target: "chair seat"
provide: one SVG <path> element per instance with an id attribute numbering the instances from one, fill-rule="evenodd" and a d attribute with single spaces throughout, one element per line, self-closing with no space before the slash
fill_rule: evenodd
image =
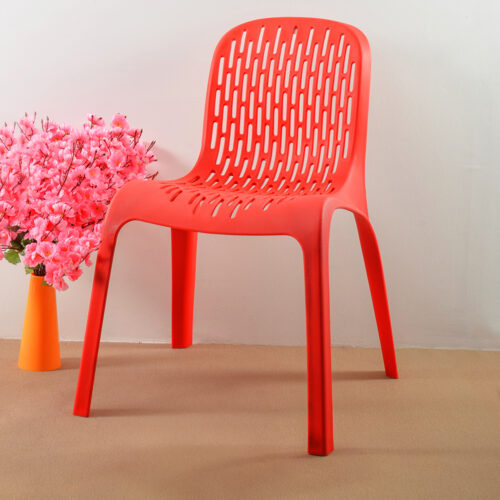
<path id="1" fill-rule="evenodd" d="M 320 208 L 326 201 L 332 201 L 332 185 L 327 194 L 325 185 L 317 186 L 296 184 L 292 190 L 289 185 L 282 185 L 279 190 L 276 182 L 262 188 L 262 183 L 233 183 L 211 179 L 200 183 L 199 176 L 191 175 L 180 179 L 164 181 L 132 181 L 123 192 L 127 199 L 123 196 L 117 198 L 114 211 L 122 212 L 118 205 L 125 204 L 128 213 L 138 220 L 200 232 L 224 234 L 250 234 L 254 235 L 275 234 L 291 234 L 303 221 L 310 225 L 313 207 Z M 144 200 L 134 211 L 129 212 L 130 200 Z"/>

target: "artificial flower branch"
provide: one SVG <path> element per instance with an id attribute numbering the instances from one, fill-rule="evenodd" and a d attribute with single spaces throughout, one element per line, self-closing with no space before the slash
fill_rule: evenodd
<path id="1" fill-rule="evenodd" d="M 36 128 L 35 117 L 26 116 L 10 127 L 6 124 L 0 131 L 0 257 L 14 264 L 22 262 L 27 273 L 43 276 L 46 283 L 58 289 L 68 288 L 65 279 L 76 280 L 81 274 L 80 266 L 84 263 L 90 265 L 90 254 L 99 248 L 101 227 L 108 206 L 117 190 L 126 182 L 133 179 L 153 179 L 157 174 L 148 174 L 145 167 L 156 159 L 151 151 L 154 141 L 147 145 L 140 141 L 142 130 L 132 129 L 124 115 L 116 114 L 107 129 L 103 119 L 94 115 L 89 116 L 81 131 L 54 123 L 47 118 L 41 121 L 41 129 Z"/>

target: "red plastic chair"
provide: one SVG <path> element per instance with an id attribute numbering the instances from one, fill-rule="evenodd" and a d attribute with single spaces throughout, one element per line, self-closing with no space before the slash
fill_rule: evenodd
<path id="1" fill-rule="evenodd" d="M 358 230 L 376 316 L 386 373 L 389 377 L 398 377 L 383 271 L 377 241 L 368 217 L 364 173 L 370 70 L 370 50 L 365 36 L 355 27 L 332 21 L 308 18 L 272 18 L 248 22 L 230 30 L 217 45 L 210 72 L 201 151 L 195 166 L 187 176 L 171 181 L 132 181 L 119 190 L 110 207 L 104 223 L 101 248 L 98 254 L 74 409 L 74 415 L 88 416 L 89 412 L 104 310 L 116 238 L 121 227 L 129 221 L 138 220 L 171 227 L 173 276 L 172 310 L 172 348 L 192 345 L 192 330 L 197 232 L 248 235 L 288 235 L 297 239 L 303 250 L 306 294 L 308 390 L 309 454 L 328 455 L 333 449 L 330 324 L 328 254 L 330 225 L 333 212 L 340 208 L 353 212 Z"/>

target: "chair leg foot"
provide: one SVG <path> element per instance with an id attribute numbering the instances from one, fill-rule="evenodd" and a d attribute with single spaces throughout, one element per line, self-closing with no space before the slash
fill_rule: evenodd
<path id="1" fill-rule="evenodd" d="M 193 312 L 196 263 L 197 239 L 197 233 L 189 231 L 181 230 L 172 228 L 171 232 L 172 250 L 172 348 L 185 348 L 192 345 Z"/>
<path id="2" fill-rule="evenodd" d="M 331 443 L 313 443 L 309 442 L 308 447 L 308 454 L 318 456 L 326 456 L 330 454 L 334 449 L 333 441 L 332 439 Z"/>
<path id="3" fill-rule="evenodd" d="M 89 417 L 89 409 L 86 409 L 85 406 L 79 406 L 76 401 L 73 410 L 73 415 L 76 416 L 85 417 Z"/>
<path id="4" fill-rule="evenodd" d="M 371 293 L 381 345 L 386 375 L 392 378 L 398 378 L 398 372 L 392 330 L 390 315 L 385 282 L 381 258 L 379 249 L 374 231 L 368 219 L 355 213 L 355 217 Z"/>

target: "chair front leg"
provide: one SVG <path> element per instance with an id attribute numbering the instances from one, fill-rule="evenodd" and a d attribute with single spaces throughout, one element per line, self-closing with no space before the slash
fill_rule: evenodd
<path id="1" fill-rule="evenodd" d="M 197 233 L 195 232 L 171 228 L 172 252 L 172 348 L 184 348 L 192 345 L 192 336 L 195 280 L 197 241 Z"/>
<path id="2" fill-rule="evenodd" d="M 103 320 L 104 313 L 113 257 L 116 241 L 116 234 L 114 234 L 103 238 L 97 257 L 93 284 L 81 362 L 74 407 L 73 414 L 79 416 L 88 417 L 89 415 L 94 380 Z"/>
<path id="3" fill-rule="evenodd" d="M 306 317 L 307 333 L 307 362 L 308 396 L 308 453 L 315 455 L 328 455 L 333 449 L 332 382 L 331 359 L 330 322 L 329 289 L 329 261 L 328 257 L 330 224 L 328 222 L 322 229 L 316 237 L 300 241 L 303 251 L 305 278 Z"/>

